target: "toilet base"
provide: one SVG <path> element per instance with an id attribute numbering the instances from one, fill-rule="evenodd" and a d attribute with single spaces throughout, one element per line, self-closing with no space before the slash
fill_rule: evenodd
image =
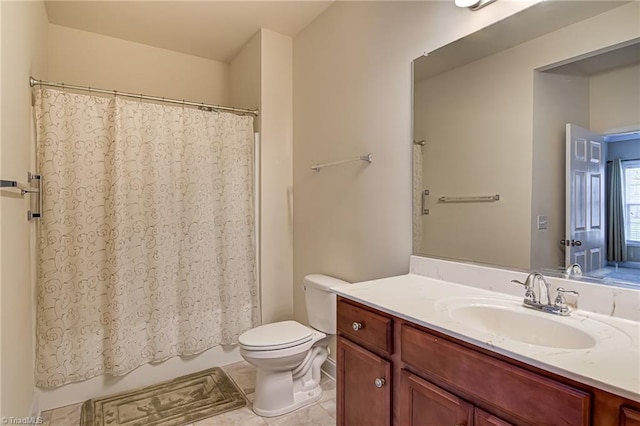
<path id="1" fill-rule="evenodd" d="M 322 389 L 319 383 L 314 388 L 306 390 L 301 390 L 291 393 L 293 387 L 291 371 L 287 371 L 278 373 L 271 372 L 266 374 L 259 370 L 256 382 L 256 390 L 254 394 L 253 411 L 258 415 L 264 417 L 273 417 L 285 414 L 318 401 L 322 395 Z"/>

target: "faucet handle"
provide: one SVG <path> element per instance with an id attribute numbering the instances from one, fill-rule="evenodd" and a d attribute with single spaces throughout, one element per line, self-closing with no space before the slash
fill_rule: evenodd
<path id="1" fill-rule="evenodd" d="M 524 297 L 525 301 L 530 301 L 528 302 L 536 303 L 536 299 L 535 295 L 533 291 L 533 287 L 530 283 L 530 281 L 528 278 L 525 283 L 515 279 L 510 281 L 513 283 L 516 283 L 521 285 L 525 287 L 525 295 Z"/>
<path id="2" fill-rule="evenodd" d="M 558 308 L 564 312 L 568 312 L 569 310 L 566 300 L 564 296 L 566 294 L 571 294 L 579 297 L 579 293 L 577 291 L 567 290 L 561 287 L 557 288 L 557 294 L 556 298 L 554 302 L 554 307 Z"/>

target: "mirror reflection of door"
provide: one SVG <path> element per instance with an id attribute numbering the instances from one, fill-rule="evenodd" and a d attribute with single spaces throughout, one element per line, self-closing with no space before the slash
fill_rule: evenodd
<path id="1" fill-rule="evenodd" d="M 566 239 L 562 241 L 566 246 L 566 264 L 580 264 L 585 275 L 597 278 L 606 278 L 632 282 L 640 282 L 640 126 L 635 130 L 602 135 L 572 124 L 566 124 L 566 203 Z"/>
<path id="2" fill-rule="evenodd" d="M 568 235 L 564 241 L 566 246 L 565 259 L 567 265 L 579 264 L 584 274 L 602 268 L 605 251 L 604 208 L 604 136 L 588 130 L 573 124 L 567 124 L 566 131 L 567 154 L 566 159 L 566 180 L 567 187 L 566 200 L 567 204 L 566 213 L 566 231 Z"/>

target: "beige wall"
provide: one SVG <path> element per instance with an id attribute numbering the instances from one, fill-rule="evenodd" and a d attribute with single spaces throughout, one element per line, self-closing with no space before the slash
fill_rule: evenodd
<path id="1" fill-rule="evenodd" d="M 52 81 L 115 90 L 216 104 L 227 104 L 229 99 L 228 87 L 229 73 L 229 65 L 224 63 L 97 34 L 51 24 L 49 28 L 49 77 Z"/>
<path id="2" fill-rule="evenodd" d="M 589 81 L 590 113 L 590 129 L 596 132 L 605 132 L 609 130 L 624 127 L 640 125 L 640 64 L 626 67 L 592 76 Z"/>
<path id="3" fill-rule="evenodd" d="M 420 252 L 429 255 L 524 268 L 529 267 L 530 229 L 529 218 L 531 207 L 531 118 L 532 114 L 530 77 L 531 69 L 521 55 L 509 50 L 417 83 L 415 89 L 415 128 L 427 142 L 423 150 L 423 187 L 430 190 L 430 214 L 422 217 L 423 238 Z M 500 194 L 500 201 L 481 203 L 440 203 L 436 200 L 442 196 L 467 196 Z"/>
<path id="4" fill-rule="evenodd" d="M 293 128 L 293 43 L 291 38 L 262 28 L 261 93 L 261 237 L 262 316 L 264 322 L 292 319 L 293 313 L 293 175 L 292 169 L 293 155 L 292 150 Z"/>
<path id="5" fill-rule="evenodd" d="M 261 95 L 261 42 L 262 38 L 261 31 L 258 31 L 243 47 L 233 60 L 229 63 L 229 77 L 230 105 L 242 108 L 250 109 L 259 108 Z M 254 130 L 260 132 L 260 115 L 254 119 Z"/>
<path id="6" fill-rule="evenodd" d="M 302 277 L 311 273 L 324 273 L 349 281 L 358 281 L 407 273 L 412 238 L 411 225 L 411 152 L 411 61 L 418 56 L 524 8 L 525 2 L 498 2 L 477 12 L 456 8 L 452 2 L 336 2 L 294 39 L 294 193 L 295 205 L 294 228 L 294 313 L 297 320 L 306 321 Z M 325 169 L 318 173 L 308 169 L 311 164 L 352 158 L 372 152 L 373 164 L 359 162 Z"/>
<path id="7" fill-rule="evenodd" d="M 293 315 L 293 292 L 292 288 L 293 270 L 293 234 L 292 217 L 293 211 L 292 188 L 292 80 L 292 38 L 262 28 L 243 48 L 231 62 L 231 99 L 233 104 L 250 108 L 258 106 L 260 110 L 256 128 L 260 131 L 260 244 L 261 307 L 263 323 L 291 319 Z"/>
<path id="8" fill-rule="evenodd" d="M 1 416 L 23 417 L 32 414 L 34 393 L 33 376 L 34 347 L 33 306 L 33 293 L 34 277 L 32 273 L 33 249 L 30 243 L 35 231 L 35 224 L 27 222 L 28 198 L 16 197 L 13 191 L 2 190 L 0 197 L 0 210 L 2 218 L 0 225 L 0 243 L 3 248 L 0 267 L 1 338 L 0 367 L 2 371 L 1 392 Z M 2 124 L 0 146 L 1 157 L 0 170 L 2 179 L 26 181 L 26 175 L 34 163 L 34 141 L 32 137 L 33 125 L 31 121 L 31 91 L 27 81 L 30 74 L 47 79 L 47 18 L 43 2 L 2 2 L 1 25 L 2 36 L 1 55 L 2 66 L 1 119 Z"/>

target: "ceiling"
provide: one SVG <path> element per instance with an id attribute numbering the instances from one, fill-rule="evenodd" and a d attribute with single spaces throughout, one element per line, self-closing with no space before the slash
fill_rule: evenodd
<path id="1" fill-rule="evenodd" d="M 583 58 L 545 70 L 551 72 L 561 74 L 569 74 L 587 76 L 593 75 L 628 66 L 640 64 L 640 40 L 635 40 L 631 43 L 627 43 L 623 46 L 613 46 L 601 51 L 592 52 Z"/>
<path id="2" fill-rule="evenodd" d="M 602 1 L 586 0 L 575 0 L 562 2 L 547 1 L 538 3 L 506 19 L 495 23 L 463 38 L 455 41 L 432 52 L 414 61 L 414 78 L 416 82 L 423 80 L 533 39 L 622 5 L 629 1 L 606 0 Z"/>
<path id="3" fill-rule="evenodd" d="M 261 27 L 293 37 L 308 25 L 332 4 L 334 0 L 324 1 L 276 1 L 266 0 L 256 1 L 232 0 L 224 1 L 210 0 L 188 1 L 89 1 L 85 0 L 71 1 L 50 0 L 45 2 L 49 23 L 78 29 L 223 62 L 230 62 L 242 47 Z"/>

